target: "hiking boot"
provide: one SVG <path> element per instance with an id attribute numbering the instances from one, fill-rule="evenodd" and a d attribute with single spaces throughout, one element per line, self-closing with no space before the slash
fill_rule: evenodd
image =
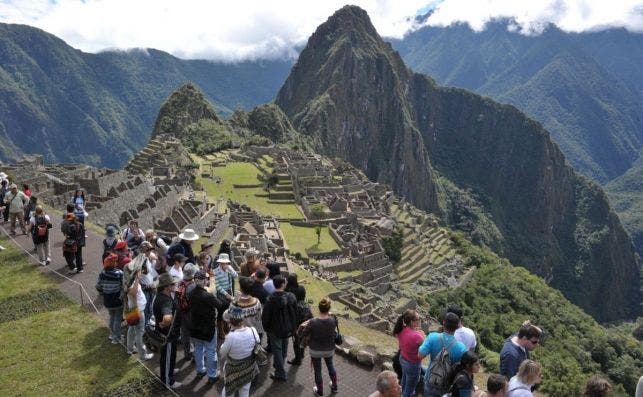
<path id="1" fill-rule="evenodd" d="M 209 377 L 208 379 L 208 383 L 210 384 L 214 384 L 221 378 L 218 376 L 214 376 L 216 377 Z"/>
<path id="2" fill-rule="evenodd" d="M 338 392 L 338 388 L 337 384 L 330 381 L 330 385 L 331 393 L 334 394 Z"/>
<path id="3" fill-rule="evenodd" d="M 302 361 L 300 360 L 295 359 L 291 360 L 288 360 L 287 362 L 288 364 L 297 366 L 302 364 Z"/>

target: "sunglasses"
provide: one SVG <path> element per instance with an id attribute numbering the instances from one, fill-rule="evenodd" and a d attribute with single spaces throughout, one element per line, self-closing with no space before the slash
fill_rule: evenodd
<path id="1" fill-rule="evenodd" d="M 540 341 L 537 339 L 535 340 L 530 340 L 531 343 L 535 345 L 539 344 Z"/>

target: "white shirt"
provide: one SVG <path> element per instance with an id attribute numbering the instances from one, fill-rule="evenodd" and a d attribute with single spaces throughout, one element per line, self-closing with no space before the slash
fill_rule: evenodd
<path id="1" fill-rule="evenodd" d="M 455 331 L 454 335 L 455 339 L 463 343 L 467 348 L 467 349 L 472 350 L 476 347 L 477 343 L 476 338 L 474 331 L 469 328 L 462 326 Z"/>
<path id="2" fill-rule="evenodd" d="M 251 355 L 258 337 L 250 326 L 243 329 L 232 331 L 226 335 L 224 342 L 220 349 L 220 357 L 229 357 L 236 360 L 244 359 Z"/>
<path id="3" fill-rule="evenodd" d="M 35 221 L 36 215 L 34 214 L 33 213 L 30 219 L 30 223 L 33 225 L 35 225 Z M 49 215 L 47 215 L 45 214 L 44 216 L 47 222 L 50 223 L 51 221 Z"/>
<path id="4" fill-rule="evenodd" d="M 147 301 L 145 296 L 140 285 L 139 283 L 136 295 L 136 305 L 141 312 L 143 311 L 146 305 Z M 128 294 L 128 305 L 131 309 L 132 305 L 133 307 L 132 296 Z"/>
<path id="5" fill-rule="evenodd" d="M 158 276 L 158 274 L 153 263 L 148 258 L 146 263 L 148 272 L 146 273 L 148 274 L 142 274 L 143 282 L 146 286 L 151 286 L 153 282 Z"/>
<path id="6" fill-rule="evenodd" d="M 183 280 L 183 270 L 180 268 L 177 269 L 175 266 L 172 266 L 168 272 L 171 276 L 179 278 L 181 280 Z"/>

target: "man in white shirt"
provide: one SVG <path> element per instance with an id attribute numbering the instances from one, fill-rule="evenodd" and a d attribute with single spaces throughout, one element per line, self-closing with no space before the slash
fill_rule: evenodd
<path id="1" fill-rule="evenodd" d="M 460 319 L 459 327 L 454 334 L 455 339 L 461 342 L 466 346 L 469 351 L 474 351 L 477 344 L 476 336 L 473 330 L 464 326 L 462 321 L 464 312 L 460 306 L 454 304 L 450 304 L 447 308 L 446 312 L 449 313 L 450 312 L 456 314 Z"/>

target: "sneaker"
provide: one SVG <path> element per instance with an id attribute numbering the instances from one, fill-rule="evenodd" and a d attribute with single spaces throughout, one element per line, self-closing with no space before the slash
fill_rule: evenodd
<path id="1" fill-rule="evenodd" d="M 41 261 L 40 264 L 42 266 L 46 266 L 47 264 L 47 262 L 45 261 Z"/>
<path id="2" fill-rule="evenodd" d="M 297 366 L 302 364 L 302 361 L 300 360 L 295 359 L 291 360 L 287 360 L 287 362 L 288 364 Z"/>
<path id="3" fill-rule="evenodd" d="M 111 339 L 110 337 L 111 344 L 115 344 L 115 345 L 120 343 L 119 340 L 115 339 Z"/>
<path id="4" fill-rule="evenodd" d="M 176 381 L 171 385 L 169 386 L 171 390 L 172 389 L 177 389 L 182 387 L 184 385 L 180 382 Z"/>
<path id="5" fill-rule="evenodd" d="M 131 354 L 130 355 L 138 353 L 137 349 L 127 349 L 127 354 Z"/>
<path id="6" fill-rule="evenodd" d="M 76 272 L 76 268 L 72 268 L 74 269 L 69 269 L 68 272 L 68 274 L 75 274 Z"/>
<path id="7" fill-rule="evenodd" d="M 337 394 L 338 388 L 337 384 L 335 384 L 331 381 L 330 380 L 330 385 L 331 393 L 335 394 L 336 392 Z"/>
<path id="8" fill-rule="evenodd" d="M 47 257 L 49 258 L 46 258 L 45 263 L 45 265 L 49 265 L 51 262 L 51 258 Z"/>
<path id="9" fill-rule="evenodd" d="M 277 376 L 274 372 L 269 374 L 270 379 L 281 382 L 285 382 L 288 380 L 284 377 Z"/>
<path id="10" fill-rule="evenodd" d="M 213 384 L 217 382 L 221 378 L 218 376 L 214 376 L 216 377 L 210 377 L 208 378 L 208 382 L 209 384 Z"/>
<path id="11" fill-rule="evenodd" d="M 154 355 L 153 353 L 147 353 L 142 357 L 142 361 L 147 361 L 152 359 Z"/>
<path id="12" fill-rule="evenodd" d="M 84 269 L 77 269 L 77 273 L 83 273 L 84 271 Z"/>
<path id="13" fill-rule="evenodd" d="M 315 386 L 314 388 L 313 386 L 313 395 L 315 396 L 322 397 L 323 395 L 323 393 L 317 390 L 319 389 Z"/>
<path id="14" fill-rule="evenodd" d="M 208 373 L 206 372 L 196 372 L 196 377 L 200 378 L 205 376 Z"/>

